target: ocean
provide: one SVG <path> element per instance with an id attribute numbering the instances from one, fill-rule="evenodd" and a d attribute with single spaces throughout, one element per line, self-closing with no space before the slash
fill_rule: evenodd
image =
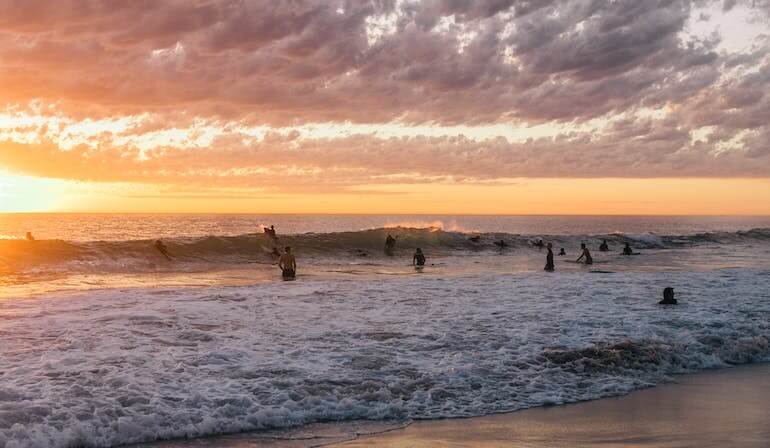
<path id="1" fill-rule="evenodd" d="M 363 421 L 399 424 L 413 420 L 482 415 L 618 395 L 670 381 L 671 375 L 770 360 L 770 217 L 464 216 L 292 215 L 158 215 L 0 214 L 0 447 L 103 447 L 244 432 L 312 428 L 316 423 Z M 289 245 L 297 255 L 298 275 L 295 281 L 282 281 L 271 251 Z M 556 258 L 556 272 L 544 272 L 545 250 L 533 244 L 541 239 L 567 251 Z M 575 263 L 581 242 L 589 246 L 595 262 L 592 266 Z M 664 287 L 674 287 L 679 306 L 658 306 Z M 428 264 L 418 271 L 410 264 L 415 247 L 424 250 Z M 393 256 L 385 255 L 382 244 L 389 233 L 398 239 Z M 167 260 L 153 247 L 160 238 L 173 259 Z M 271 224 L 277 229 L 277 242 L 261 230 Z M 623 244 L 630 243 L 637 255 L 621 256 Z M 597 250 L 605 239 L 610 251 Z"/>

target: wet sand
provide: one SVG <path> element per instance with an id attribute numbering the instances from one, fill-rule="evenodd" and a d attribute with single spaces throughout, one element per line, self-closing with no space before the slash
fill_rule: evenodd
<path id="1" fill-rule="evenodd" d="M 475 447 L 479 448 L 516 447 L 636 447 L 770 447 L 770 363 L 681 376 L 674 383 L 634 392 L 629 395 L 568 405 L 533 409 L 485 417 L 416 422 L 403 430 L 372 436 L 360 437 L 352 441 L 331 446 L 342 448 L 371 447 Z"/>
<path id="2" fill-rule="evenodd" d="M 677 376 L 674 383 L 634 392 L 625 396 L 566 405 L 536 408 L 511 413 L 463 419 L 449 419 L 415 422 L 410 425 L 370 422 L 356 422 L 314 425 L 293 431 L 253 433 L 142 445 L 146 447 L 180 448 L 201 447 L 245 448 L 250 447 L 301 448 L 323 446 L 341 448 L 378 447 L 401 448 L 431 447 L 520 448 L 561 447 L 653 447 L 658 448 L 689 447 L 770 447 L 770 363 Z"/>

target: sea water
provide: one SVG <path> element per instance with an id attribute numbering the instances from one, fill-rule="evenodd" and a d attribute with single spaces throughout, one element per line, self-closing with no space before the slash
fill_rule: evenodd
<path id="1" fill-rule="evenodd" d="M 321 422 L 362 420 L 391 421 L 480 415 L 616 395 L 667 381 L 672 374 L 770 360 L 770 218 L 666 217 L 349 216 L 157 215 L 0 215 L 0 442 L 3 447 L 115 446 L 139 442 L 295 427 Z M 282 282 L 270 250 L 290 244 L 297 254 L 299 275 L 295 281 Z M 567 257 L 556 256 L 556 273 L 544 273 L 545 251 L 532 243 L 541 239 L 567 251 Z M 680 304 L 674 307 L 656 305 L 665 286 L 674 287 Z M 581 241 L 592 250 L 594 266 L 574 263 Z M 421 247 L 429 259 L 419 272 L 410 265 L 414 248 Z M 394 256 L 384 255 L 383 243 L 388 233 L 398 237 Z M 152 247 L 161 238 L 174 258 L 169 262 Z M 276 225 L 278 241 L 265 235 L 262 226 Z M 627 241 L 639 255 L 619 255 Z M 600 241 L 607 240 L 611 252 L 598 252 Z M 36 241 L 19 239 L 27 230 L 34 233 Z"/>

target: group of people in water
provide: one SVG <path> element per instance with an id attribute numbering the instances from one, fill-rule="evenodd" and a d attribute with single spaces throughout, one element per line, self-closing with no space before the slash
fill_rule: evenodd
<path id="1" fill-rule="evenodd" d="M 577 263 L 583 262 L 587 265 L 593 264 L 593 258 L 590 251 L 585 243 L 581 243 L 581 254 L 576 260 Z M 553 254 L 552 249 L 552 244 L 549 242 L 546 246 L 547 250 L 546 263 L 544 270 L 552 273 L 555 269 Z M 621 252 L 622 255 L 634 255 L 633 250 L 628 242 L 626 242 Z M 599 247 L 599 252 L 607 252 L 610 250 L 606 240 L 603 240 Z M 560 248 L 559 256 L 565 256 L 566 254 L 564 247 Z M 543 241 L 541 240 L 533 244 L 539 247 L 543 247 Z"/>
<path id="2" fill-rule="evenodd" d="M 278 260 L 277 265 L 281 270 L 283 279 L 295 279 L 297 269 L 296 260 L 289 245 L 283 248 L 283 253 L 274 245 L 271 254 Z M 555 271 L 553 247 L 551 242 L 545 243 L 540 239 L 531 244 L 536 247 L 547 249 L 545 271 L 551 272 Z M 593 264 L 593 258 L 589 249 L 585 243 L 581 243 L 580 247 L 581 253 L 575 262 L 589 265 Z M 394 256 L 398 236 L 388 234 L 385 240 L 384 249 L 385 255 Z M 421 248 L 417 247 L 413 255 L 412 265 L 419 269 L 426 265 L 426 257 Z M 161 240 L 157 240 L 154 245 L 155 249 L 170 262 L 172 258 L 167 247 Z M 272 225 L 263 229 L 264 234 L 270 238 L 275 245 L 279 242 L 275 227 Z M 635 254 L 627 241 L 622 250 L 621 255 L 631 255 Z M 610 250 L 607 241 L 603 240 L 599 246 L 599 251 L 606 252 Z M 510 245 L 503 240 L 494 241 L 494 245 L 502 249 Z M 477 235 L 467 238 L 474 243 L 481 242 L 481 237 Z M 558 256 L 567 256 L 565 249 L 561 246 Z M 32 239 L 31 234 L 28 233 L 27 238 Z"/>

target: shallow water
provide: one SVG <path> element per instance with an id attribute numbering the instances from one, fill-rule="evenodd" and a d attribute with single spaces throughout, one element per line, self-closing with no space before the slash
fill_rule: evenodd
<path id="1" fill-rule="evenodd" d="M 280 235 L 298 251 L 300 275 L 295 282 L 281 282 L 270 259 L 253 250 L 269 240 L 258 234 L 208 237 L 183 234 L 166 239 L 176 261 L 165 264 L 147 245 L 146 235 L 131 229 L 140 241 L 114 235 L 106 243 L 89 240 L 0 241 L 6 272 L 0 285 L 0 447 L 116 446 L 129 443 L 305 425 L 317 422 L 367 419 L 384 421 L 479 415 L 619 394 L 667 381 L 670 374 L 770 359 L 770 233 L 750 219 L 735 227 L 667 234 L 637 222 L 615 232 L 525 233 L 508 228 L 482 232 L 479 244 L 467 240 L 471 233 L 434 228 L 376 228 L 348 233 Z M 557 273 L 543 273 L 544 252 L 530 243 L 541 236 L 566 247 L 571 260 L 581 240 L 593 247 L 608 238 L 613 252 L 593 254 L 597 264 L 589 267 L 557 258 Z M 412 246 L 425 247 L 430 263 L 420 272 L 409 266 Z M 379 247 L 388 231 L 400 235 L 396 257 L 386 257 Z M 656 305 L 664 286 L 674 286 L 681 304 L 673 308 Z M 642 255 L 623 258 L 617 251 L 628 240 Z M 511 246 L 501 251 L 491 242 L 504 238 Z"/>

